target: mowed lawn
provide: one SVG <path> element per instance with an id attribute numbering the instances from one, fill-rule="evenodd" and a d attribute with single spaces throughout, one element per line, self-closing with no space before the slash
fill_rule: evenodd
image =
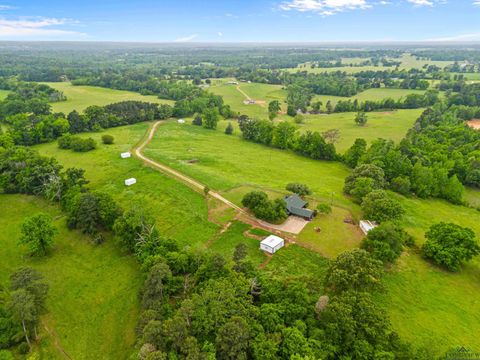
<path id="1" fill-rule="evenodd" d="M 35 147 L 41 154 L 55 157 L 65 167 L 79 167 L 86 170 L 86 176 L 91 182 L 89 186 L 94 189 L 105 191 L 113 196 L 125 210 L 135 206 L 143 207 L 155 218 L 158 229 L 165 235 L 173 238 L 188 246 L 200 246 L 210 238 L 217 231 L 218 226 L 208 221 L 208 207 L 203 195 L 167 176 L 153 169 L 144 166 L 142 162 L 134 157 L 124 159 L 120 159 L 120 153 L 130 150 L 145 134 L 149 126 L 146 122 L 133 125 L 109 129 L 102 132 L 84 134 L 80 137 L 91 137 L 97 141 L 98 148 L 90 152 L 82 153 L 59 149 L 56 142 L 40 145 Z M 100 142 L 102 134 L 111 134 L 115 139 L 115 144 L 106 146 Z M 124 186 L 124 180 L 132 177 L 137 178 L 137 184 L 130 187 Z"/>
<path id="2" fill-rule="evenodd" d="M 160 99 L 155 96 L 145 96 L 135 92 L 111 89 L 107 88 L 91 86 L 75 86 L 68 82 L 48 82 L 47 84 L 53 88 L 63 92 L 68 97 L 66 101 L 51 103 L 52 109 L 55 112 L 62 112 L 67 114 L 73 110 L 77 110 L 78 112 L 82 112 L 89 106 L 95 105 L 102 106 L 121 101 L 132 100 L 156 103 L 160 103 L 173 104 L 173 101 Z"/>
<path id="3" fill-rule="evenodd" d="M 338 141 L 335 145 L 338 151 L 342 153 L 350 147 L 354 142 L 356 138 L 363 138 L 369 143 L 373 140 L 380 138 L 390 139 L 398 142 L 404 138 L 407 132 L 413 125 L 423 111 L 422 109 L 412 109 L 410 110 L 399 110 L 387 112 L 375 112 L 367 113 L 368 120 L 366 126 L 358 126 L 354 120 L 357 113 L 337 113 L 325 115 L 313 115 L 305 116 L 304 124 L 299 125 L 300 131 L 317 131 L 321 133 L 333 129 L 338 129 L 340 132 L 340 137 Z"/>
<path id="4" fill-rule="evenodd" d="M 9 90 L 4 90 L 0 89 L 0 101 L 5 99 L 10 92 Z"/>
<path id="5" fill-rule="evenodd" d="M 143 277 L 133 257 L 120 253 L 111 239 L 99 246 L 91 245 L 88 238 L 76 231 L 69 231 L 66 226 L 66 220 L 58 207 L 36 197 L 19 195 L 0 195 L 1 214 L 0 219 L 0 284 L 7 284 L 9 275 L 19 267 L 28 266 L 35 268 L 43 274 L 50 287 L 47 300 L 48 313 L 42 317 L 42 321 L 56 337 L 59 343 L 72 359 L 122 359 L 127 358 L 135 342 L 135 327 L 138 315 L 138 291 L 143 281 Z M 27 217 L 40 212 L 47 213 L 55 219 L 55 226 L 59 229 L 59 233 L 55 238 L 55 247 L 51 255 L 43 258 L 34 258 L 27 256 L 24 247 L 18 244 L 22 222 Z M 40 325 L 41 346 L 40 350 L 45 359 L 65 359 L 55 346 L 53 338 L 47 334 Z"/>

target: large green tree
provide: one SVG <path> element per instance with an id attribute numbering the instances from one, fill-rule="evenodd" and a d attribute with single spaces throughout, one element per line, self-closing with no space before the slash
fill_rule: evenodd
<path id="1" fill-rule="evenodd" d="M 475 238 L 475 233 L 470 229 L 451 223 L 446 223 L 442 222 L 432 226 L 425 235 L 426 241 L 422 248 L 423 255 L 437 264 L 446 268 L 451 271 L 458 271 L 463 263 L 470 260 L 475 256 L 480 254 L 480 247 Z"/>
<path id="2" fill-rule="evenodd" d="M 53 247 L 54 243 L 54 237 L 58 232 L 57 228 L 54 226 L 52 218 L 48 215 L 43 213 L 38 214 L 27 218 L 22 225 L 20 243 L 27 245 L 31 255 L 45 256 Z"/>

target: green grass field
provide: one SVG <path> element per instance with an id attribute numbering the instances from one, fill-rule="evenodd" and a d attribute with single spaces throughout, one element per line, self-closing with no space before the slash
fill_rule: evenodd
<path id="1" fill-rule="evenodd" d="M 386 67 L 382 65 L 376 66 L 348 66 L 325 68 L 311 68 L 309 63 L 302 64 L 299 64 L 297 68 L 285 69 L 290 72 L 305 71 L 312 73 L 334 72 L 338 71 L 345 72 L 349 74 L 365 71 L 383 71 L 394 70 L 396 67 Z M 427 65 L 436 65 L 443 69 L 445 67 L 453 63 L 452 61 L 447 61 L 419 60 L 410 54 L 404 54 L 399 58 L 389 59 L 395 61 L 400 61 L 400 70 L 408 70 L 413 68 L 420 69 Z M 346 64 L 357 64 L 367 59 L 353 58 L 346 58 L 341 61 Z"/>
<path id="2" fill-rule="evenodd" d="M 162 233 L 179 241 L 183 244 L 196 247 L 207 241 L 216 231 L 218 227 L 208 221 L 208 209 L 207 204 L 203 196 L 186 186 L 150 168 L 143 166 L 141 162 L 135 158 L 121 159 L 119 153 L 129 151 L 144 135 L 149 124 L 142 123 L 136 125 L 114 128 L 96 133 L 82 134 L 81 137 L 93 137 L 97 142 L 98 148 L 87 153 L 77 153 L 67 150 L 60 150 L 55 142 L 34 147 L 42 154 L 55 157 L 65 167 L 79 167 L 86 170 L 86 177 L 91 181 L 90 187 L 108 192 L 126 209 L 132 206 L 140 205 L 150 212 L 157 221 L 157 226 Z M 101 144 L 101 136 L 106 133 L 115 137 L 115 144 L 109 146 Z M 131 187 L 124 186 L 124 180 L 131 177 L 137 178 L 138 183 Z"/>
<path id="3" fill-rule="evenodd" d="M 303 264 L 310 249 L 331 258 L 343 251 L 358 246 L 361 236 L 357 228 L 342 222 L 348 216 L 358 217 L 359 209 L 340 194 L 346 170 L 339 164 L 304 159 L 290 153 L 243 141 L 238 137 L 225 135 L 220 131 L 213 131 L 189 125 L 180 126 L 172 121 L 159 127 L 157 135 L 146 151 L 147 155 L 171 166 L 207 184 L 212 188 L 221 190 L 233 201 L 238 203 L 245 192 L 258 188 L 267 189 L 272 197 L 279 193 L 287 182 L 294 181 L 303 182 L 311 186 L 314 198 L 328 199 L 333 190 L 335 207 L 332 215 L 317 217 L 298 237 L 297 242 L 308 249 L 301 248 Z M 450 274 L 426 262 L 414 251 L 407 251 L 397 265 L 390 269 L 386 278 L 387 293 L 380 298 L 391 317 L 394 327 L 402 336 L 418 345 L 426 345 L 442 351 L 459 344 L 460 339 L 464 340 L 463 344 L 477 349 L 480 345 L 480 340 L 474 335 L 464 335 L 466 328 L 472 328 L 471 334 L 480 331 L 480 303 L 476 300 L 480 289 L 478 278 L 480 266 L 478 259 L 470 263 L 458 274 Z M 423 244 L 423 235 L 433 223 L 447 221 L 471 227 L 480 238 L 480 228 L 477 211 L 468 207 L 456 206 L 440 200 L 422 200 L 395 195 L 406 209 L 406 216 L 402 223 L 415 238 L 418 245 Z M 299 270 L 292 265 L 297 263 L 290 247 L 275 254 L 265 269 L 280 274 L 287 269 L 297 274 Z M 215 243 L 225 254 L 233 250 L 224 243 Z M 244 239 L 238 234 L 231 242 L 231 246 Z M 441 316 L 447 312 L 447 322 Z M 277 269 L 277 261 L 283 264 Z M 191 165 L 188 160 L 197 160 Z M 316 226 L 320 228 L 320 232 L 315 231 Z"/>
<path id="4" fill-rule="evenodd" d="M 299 125 L 300 131 L 317 131 L 321 133 L 328 130 L 335 129 L 340 130 L 340 140 L 335 144 L 338 151 L 342 153 L 352 145 L 356 138 L 364 138 L 368 143 L 380 137 L 393 140 L 398 143 L 406 135 L 407 131 L 411 128 L 422 112 L 422 109 L 413 109 L 411 110 L 398 110 L 390 112 L 372 112 L 367 114 L 368 120 L 366 126 L 360 127 L 354 121 L 356 113 L 337 113 L 326 115 L 312 115 L 306 116 L 304 124 Z"/>
<path id="5" fill-rule="evenodd" d="M 51 103 L 53 112 L 62 112 L 67 114 L 73 110 L 82 111 L 89 106 L 94 105 L 102 106 L 117 102 L 129 100 L 133 100 L 157 103 L 162 103 L 173 104 L 173 101 L 160 99 L 155 96 L 145 96 L 138 93 L 92 86 L 74 86 L 68 82 L 49 82 L 48 85 L 64 93 L 67 97 L 67 101 Z"/>
<path id="6" fill-rule="evenodd" d="M 119 252 L 111 240 L 99 246 L 91 245 L 87 237 L 66 228 L 65 219 L 58 207 L 51 205 L 36 197 L 17 195 L 0 195 L 0 206 L 2 214 L 0 218 L 0 259 L 0 284 L 6 284 L 10 273 L 22 266 L 32 266 L 42 273 L 50 286 L 47 302 L 48 313 L 44 316 L 42 321 L 57 337 L 60 344 L 73 359 L 119 359 L 127 357 L 135 340 L 134 330 L 138 315 L 137 306 L 137 293 L 142 281 L 142 276 L 134 259 Z M 24 218 L 43 211 L 53 217 L 59 232 L 55 239 L 55 248 L 50 256 L 43 258 L 32 258 L 25 255 L 25 249 L 18 244 L 21 224 Z M 45 355 L 44 359 L 65 359 L 54 345 L 54 341 L 41 325 L 41 352 Z"/>
<path id="7" fill-rule="evenodd" d="M 183 172 L 215 189 L 224 192 L 228 198 L 230 190 L 240 187 L 249 185 L 276 190 L 283 190 L 287 183 L 296 181 L 309 184 L 315 195 L 329 199 L 333 191 L 336 200 L 346 201 L 342 194 L 343 181 L 338 182 L 348 174 L 348 169 L 340 163 L 315 161 L 286 151 L 275 149 L 245 141 L 236 136 L 228 136 L 219 131 L 213 131 L 190 125 L 180 125 L 172 120 L 160 126 L 152 142 L 145 150 L 145 154 Z M 188 162 L 194 159 L 195 163 Z"/>

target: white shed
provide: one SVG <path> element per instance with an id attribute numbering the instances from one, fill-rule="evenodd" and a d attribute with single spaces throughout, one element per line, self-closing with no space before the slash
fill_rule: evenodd
<path id="1" fill-rule="evenodd" d="M 129 152 L 124 152 L 122 153 L 121 154 L 121 158 L 126 159 L 124 158 L 129 158 L 131 157 L 131 153 Z"/>
<path id="2" fill-rule="evenodd" d="M 367 220 L 361 220 L 359 224 L 362 231 L 365 235 L 367 235 L 369 231 L 370 231 L 378 226 L 378 224 L 374 222 Z"/>
<path id="3" fill-rule="evenodd" d="M 284 247 L 284 239 L 274 235 L 269 235 L 268 237 L 261 241 L 260 245 L 260 249 L 269 253 L 272 254 L 279 250 L 280 248 Z"/>
<path id="4" fill-rule="evenodd" d="M 185 122 L 185 120 L 183 119 L 178 119 L 177 123 L 178 122 L 180 124 L 184 124 Z"/>
<path id="5" fill-rule="evenodd" d="M 136 179 L 134 178 L 130 178 L 125 180 L 125 184 L 126 186 L 130 186 L 136 183 Z"/>

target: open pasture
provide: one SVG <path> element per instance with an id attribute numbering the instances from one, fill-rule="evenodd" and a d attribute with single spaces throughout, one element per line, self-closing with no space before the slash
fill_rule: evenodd
<path id="1" fill-rule="evenodd" d="M 62 347 L 72 359 L 90 359 L 94 358 L 113 359 L 125 358 L 130 352 L 135 341 L 135 327 L 138 315 L 137 304 L 137 293 L 143 278 L 134 259 L 121 253 L 110 238 L 100 246 L 91 245 L 87 237 L 76 231 L 67 230 L 65 217 L 57 206 L 52 205 L 36 197 L 19 195 L 0 195 L 1 214 L 0 219 L 0 259 L 0 284 L 7 284 L 9 274 L 23 266 L 33 267 L 43 274 L 50 287 L 47 299 L 48 313 L 42 317 L 42 323 L 40 327 L 41 345 L 40 351 L 46 355 L 45 359 L 65 359 L 58 348 Z M 25 255 L 25 249 L 18 244 L 21 226 L 25 218 L 41 212 L 52 216 L 59 233 L 55 238 L 55 248 L 51 254 L 43 258 L 33 258 Z M 55 339 L 44 330 L 45 325 L 55 337 Z"/>
<path id="2" fill-rule="evenodd" d="M 354 121 L 356 113 L 340 113 L 305 116 L 304 124 L 299 125 L 300 131 L 317 131 L 321 133 L 328 130 L 335 129 L 340 130 L 340 137 L 338 143 L 335 144 L 338 152 L 342 153 L 350 147 L 354 142 L 356 138 L 363 138 L 368 142 L 380 138 L 391 139 L 398 143 L 413 125 L 422 112 L 422 108 L 412 110 L 399 110 L 388 112 L 375 112 L 367 113 L 368 121 L 365 126 L 358 126 Z"/>
<path id="3" fill-rule="evenodd" d="M 84 134 L 80 136 L 93 138 L 97 141 L 98 149 L 85 153 L 77 153 L 67 150 L 58 149 L 57 142 L 35 146 L 41 154 L 55 157 L 65 167 L 79 167 L 86 170 L 86 176 L 91 182 L 89 186 L 94 189 L 106 191 L 114 197 L 125 210 L 133 206 L 143 206 L 157 221 L 157 228 L 165 235 L 173 238 L 188 246 L 199 246 L 207 241 L 216 231 L 218 226 L 208 221 L 208 207 L 203 195 L 196 192 L 185 185 L 171 178 L 145 166 L 137 158 L 120 159 L 120 153 L 130 150 L 144 135 L 148 128 L 147 122 L 133 125 L 109 129 L 102 132 Z M 102 134 L 109 134 L 115 137 L 115 143 L 111 145 L 105 145 L 100 142 Z M 137 184 L 130 187 L 124 186 L 124 180 L 132 177 L 137 179 Z"/>
<path id="4" fill-rule="evenodd" d="M 48 82 L 47 84 L 53 88 L 63 92 L 68 97 L 66 101 L 52 103 L 51 105 L 54 112 L 62 112 L 67 114 L 73 110 L 81 112 L 89 106 L 95 105 L 102 106 L 121 101 L 132 100 L 156 103 L 160 103 L 173 104 L 173 101 L 160 99 L 155 96 L 145 96 L 135 92 L 111 89 L 92 86 L 75 86 L 68 82 Z"/>

